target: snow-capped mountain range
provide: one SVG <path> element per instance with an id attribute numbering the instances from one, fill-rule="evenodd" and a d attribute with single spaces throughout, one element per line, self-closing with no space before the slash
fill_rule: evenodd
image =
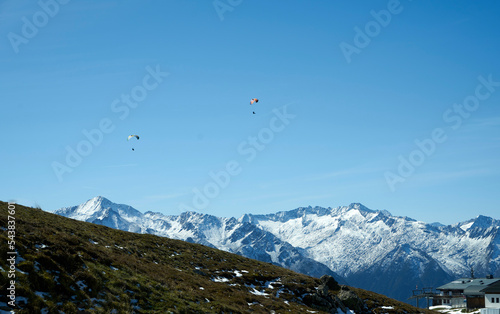
<path id="1" fill-rule="evenodd" d="M 472 266 L 477 277 L 492 274 L 496 277 L 500 275 L 500 221 L 483 216 L 450 226 L 423 223 L 410 218 L 392 216 L 388 211 L 373 211 L 358 203 L 334 208 L 308 207 L 265 215 L 246 214 L 239 218 L 224 218 L 192 212 L 171 216 L 150 212 L 143 213 L 127 205 L 116 204 L 102 197 L 96 197 L 78 206 L 62 208 L 53 212 L 63 216 L 136 233 L 148 233 L 202 244 L 263 261 L 272 263 L 316 277 L 326 274 L 334 276 L 338 281 L 380 293 L 404 301 L 410 296 L 415 287 L 436 287 L 456 278 L 469 275 Z"/>

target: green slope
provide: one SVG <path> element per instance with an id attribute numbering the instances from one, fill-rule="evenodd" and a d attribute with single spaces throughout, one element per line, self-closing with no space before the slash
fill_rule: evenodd
<path id="1" fill-rule="evenodd" d="M 9 214 L 8 204 L 0 201 L 0 249 L 2 253 L 0 282 L 1 290 L 0 309 L 9 310 L 10 276 L 15 275 L 15 292 L 17 313 L 60 313 L 75 313 L 79 311 L 103 313 L 244 313 L 248 312 L 263 313 L 307 313 L 312 310 L 318 313 L 328 312 L 336 308 L 345 309 L 346 304 L 357 312 L 378 312 L 408 313 L 425 312 L 400 302 L 363 291 L 364 302 L 348 287 L 341 288 L 330 280 L 325 288 L 325 280 L 310 277 L 279 267 L 200 245 L 151 235 L 136 234 L 78 221 L 20 205 L 11 205 L 14 210 Z M 10 260 L 13 251 L 17 252 L 16 270 L 9 273 Z M 8 246 L 11 240 L 15 240 L 14 246 Z M 393 310 L 381 309 L 391 305 Z"/>

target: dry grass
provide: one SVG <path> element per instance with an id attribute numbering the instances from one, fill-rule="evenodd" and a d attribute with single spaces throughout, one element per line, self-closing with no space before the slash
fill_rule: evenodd
<path id="1" fill-rule="evenodd" d="M 119 313 L 244 313 L 248 312 L 305 313 L 309 310 L 322 311 L 306 306 L 303 301 L 303 295 L 314 293 L 320 283 L 318 279 L 299 274 L 283 268 L 196 244 L 145 234 L 135 234 L 66 218 L 37 209 L 16 205 L 16 249 L 20 258 L 17 262 L 16 283 L 16 295 L 28 301 L 18 303 L 21 308 L 17 313 L 38 313 L 45 309 L 52 313 L 76 313 L 81 310 L 98 313 L 108 313 L 115 309 Z M 357 289 L 356 293 L 373 304 L 389 305 L 396 304 L 394 300 Z M 2 269 L 0 280 L 2 291 L 6 291 L 8 262 L 3 257 L 0 261 Z M 7 203 L 0 202 L 0 226 L 7 226 Z M 0 251 L 8 252 L 7 233 L 4 227 L 0 237 Z M 398 305 L 398 309 L 405 309 L 408 314 L 417 310 L 408 305 Z M 6 303 L 8 299 L 2 294 L 0 301 Z M 268 287 L 270 282 L 274 282 L 273 288 Z M 257 291 L 263 295 L 255 295 Z"/>

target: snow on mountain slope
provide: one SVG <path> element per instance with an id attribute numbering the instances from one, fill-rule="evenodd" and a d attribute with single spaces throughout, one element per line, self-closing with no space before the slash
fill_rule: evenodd
<path id="1" fill-rule="evenodd" d="M 328 209 L 318 208 L 304 208 L 289 212 L 266 215 L 246 215 L 241 218 L 275 234 L 278 238 L 306 251 L 308 256 L 323 263 L 339 274 L 346 277 L 369 268 L 372 264 L 384 258 L 389 252 L 406 244 L 428 253 L 449 274 L 466 274 L 469 270 L 470 265 L 477 267 L 487 273 L 486 264 L 490 260 L 484 255 L 488 247 L 498 236 L 498 221 L 479 217 L 472 222 L 451 227 L 436 227 L 404 217 L 395 217 L 385 212 L 370 210 L 359 204 L 352 204 L 348 206 Z M 493 263 L 498 266 L 498 258 Z M 467 224 L 468 230 L 462 230 Z M 492 249 L 499 247 L 493 245 Z M 499 267 L 495 266 L 494 272 Z M 357 257 L 354 261 L 353 256 Z"/>
<path id="2" fill-rule="evenodd" d="M 141 221 L 143 214 L 130 206 L 121 204 L 116 204 L 103 197 L 98 196 L 80 205 L 71 207 L 64 208 L 54 211 L 54 213 L 78 220 L 92 222 L 98 224 L 105 225 L 114 228 L 132 232 L 142 232 L 141 225 Z"/>
<path id="3" fill-rule="evenodd" d="M 318 277 L 327 274 L 333 276 L 338 282 L 346 282 L 324 265 L 303 255 L 300 250 L 279 239 L 271 233 L 261 229 L 254 225 L 247 222 L 241 222 L 234 218 L 221 218 L 210 215 L 191 212 L 186 212 L 176 216 L 169 216 L 158 213 L 148 212 L 144 214 L 127 205 L 115 204 L 102 197 L 96 197 L 79 206 L 64 208 L 54 211 L 54 213 L 71 218 L 103 225 L 113 228 L 140 233 L 148 233 L 205 245 L 285 267 L 295 271 Z"/>
<path id="4" fill-rule="evenodd" d="M 405 301 L 415 286 L 439 286 L 454 278 L 469 275 L 471 265 L 478 277 L 489 274 L 500 275 L 500 237 L 499 232 L 500 222 L 488 217 L 480 216 L 469 221 L 451 226 L 442 226 L 420 222 L 406 217 L 396 217 L 385 211 L 373 211 L 360 204 L 352 204 L 348 206 L 333 208 L 308 207 L 286 212 L 264 215 L 244 215 L 239 220 L 250 222 L 272 233 L 282 240 L 302 250 L 305 255 L 324 264 L 347 280 L 352 285 L 384 294 Z"/>
<path id="5" fill-rule="evenodd" d="M 405 217 L 392 216 L 389 212 L 371 210 L 358 203 L 334 208 L 306 207 L 264 215 L 246 214 L 239 218 L 223 218 L 192 212 L 186 212 L 176 216 L 171 216 L 150 212 L 143 214 L 129 206 L 115 204 L 104 198 L 97 197 L 79 206 L 60 209 L 54 213 L 68 217 L 100 224 L 128 231 L 153 234 L 202 244 L 282 266 L 290 269 L 317 277 L 328 273 L 343 283 L 338 274 L 347 280 L 349 284 L 381 293 L 405 301 L 414 286 L 438 286 L 454 278 L 468 275 L 472 266 L 477 277 L 491 274 L 500 276 L 500 221 L 483 216 L 450 226 L 444 226 L 436 223 L 428 224 Z"/>

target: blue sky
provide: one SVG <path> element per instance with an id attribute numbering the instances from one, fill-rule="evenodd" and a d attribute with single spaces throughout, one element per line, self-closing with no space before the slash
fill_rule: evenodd
<path id="1" fill-rule="evenodd" d="M 304 206 L 334 207 L 359 202 L 372 209 L 385 209 L 398 216 L 407 216 L 427 222 L 455 223 L 483 214 L 499 219 L 500 155 L 500 19 L 500 5 L 494 2 L 450 1 L 295 1 L 233 0 L 203 1 L 93 1 L 44 0 L 36 1 L 4 0 L 0 2 L 0 77 L 3 144 L 0 153 L 0 199 L 52 210 L 81 203 L 100 194 L 115 202 L 129 204 L 144 212 L 149 210 L 171 215 L 190 210 L 226 217 L 252 213 L 269 213 Z M 139 134 L 140 141 L 126 142 L 129 134 Z M 260 101 L 251 107 L 248 101 L 256 96 Z"/>

